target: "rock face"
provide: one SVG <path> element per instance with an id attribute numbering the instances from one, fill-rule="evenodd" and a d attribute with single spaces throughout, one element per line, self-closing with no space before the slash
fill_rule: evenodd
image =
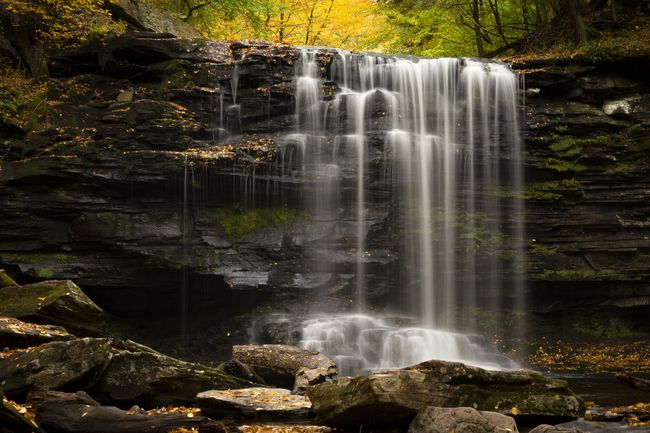
<path id="1" fill-rule="evenodd" d="M 281 156 L 293 155 L 289 148 L 275 141 L 278 135 L 296 130 L 294 68 L 300 52 L 294 47 L 257 42 L 222 42 L 174 38 L 164 33 L 137 33 L 114 38 L 80 50 L 56 53 L 51 57 L 52 85 L 62 93 L 48 107 L 57 126 L 39 125 L 35 130 L 11 132 L 0 148 L 0 264 L 21 280 L 37 281 L 54 275 L 75 280 L 106 311 L 125 316 L 158 316 L 178 311 L 183 287 L 193 312 L 229 319 L 271 300 L 281 299 L 283 306 L 314 290 L 349 295 L 355 259 L 348 254 L 308 256 L 307 251 L 323 240 L 314 220 L 300 210 L 305 186 L 282 177 L 282 170 L 299 171 L 298 157 L 283 165 Z M 634 59 L 634 65 L 559 66 L 514 65 L 527 78 L 526 177 L 527 237 L 530 260 L 526 263 L 532 311 L 539 313 L 560 313 L 566 309 L 605 310 L 626 320 L 643 317 L 650 305 L 648 176 L 647 59 Z M 381 181 L 370 186 L 373 205 L 368 224 L 369 254 L 374 258 L 366 265 L 370 303 L 384 307 L 389 299 L 399 299 L 394 269 L 399 268 L 399 255 L 390 250 L 390 200 Z M 345 251 L 354 249 L 355 227 L 347 224 L 336 228 L 336 243 Z M 333 262 L 343 271 L 335 275 L 313 271 L 322 259 Z M 382 148 L 373 141 L 373 171 L 385 171 Z M 332 51 L 323 50 L 319 58 L 321 72 L 331 67 Z M 219 331 L 204 344 L 213 350 L 225 344 Z M 264 342 L 288 340 L 268 331 Z M 247 336 L 229 336 L 228 344 L 247 341 Z M 499 275 L 505 287 L 513 276 Z M 609 316 L 595 312 L 594 321 Z M 271 217 L 254 219 L 262 211 Z"/>
<path id="2" fill-rule="evenodd" d="M 545 424 L 542 424 L 529 431 L 529 433 L 585 433 L 579 429 L 573 428 L 568 428 L 564 427 Z"/>
<path id="3" fill-rule="evenodd" d="M 472 408 L 463 407 L 459 408 L 428 407 L 418 413 L 408 429 L 408 433 L 447 433 L 451 432 L 458 433 L 517 433 L 518 429 L 512 417 L 493 412 L 478 411 Z"/>
<path id="4" fill-rule="evenodd" d="M 23 398 L 28 391 L 39 390 L 60 390 L 70 386 L 78 386 L 85 389 L 91 386 L 100 377 L 110 360 L 110 340 L 104 339 L 83 338 L 78 340 L 48 343 L 35 348 L 13 354 L 4 359 L 0 360 L 0 382 L 4 382 L 3 389 L 7 396 Z"/>
<path id="5" fill-rule="evenodd" d="M 285 345 L 235 345 L 232 349 L 234 360 L 244 363 L 252 367 L 267 383 L 294 390 L 294 392 L 303 393 L 308 386 L 324 382 L 337 374 L 338 370 L 335 363 L 326 356 L 320 353 Z"/>
<path id="6" fill-rule="evenodd" d="M 196 402 L 203 412 L 210 416 L 217 418 L 228 417 L 243 417 L 247 419 L 263 419 L 276 421 L 305 419 L 310 415 L 311 403 L 305 396 L 291 394 L 290 390 L 279 388 L 255 388 L 237 390 L 207 391 L 199 393 L 196 397 Z"/>
<path id="7" fill-rule="evenodd" d="M 54 341 L 65 341 L 74 339 L 75 337 L 63 328 L 58 326 L 33 324 L 21 321 L 17 319 L 6 317 L 0 317 L 0 348 L 23 348 L 35 346 Z"/>
<path id="8" fill-rule="evenodd" d="M 472 407 L 478 410 L 495 410 L 503 414 L 514 415 L 522 419 L 572 419 L 582 416 L 584 409 L 583 401 L 573 393 L 564 381 L 544 378 L 541 374 L 530 371 L 504 372 L 493 372 L 457 363 L 430 361 L 409 368 L 353 378 L 344 378 L 314 386 L 306 390 L 319 421 L 327 425 L 376 425 L 392 422 L 407 421 L 413 418 L 417 412 L 429 406 L 448 407 Z"/>
<path id="9" fill-rule="evenodd" d="M 78 286 L 71 281 L 44 281 L 37 283 L 20 286 L 11 286 L 0 289 L 0 314 L 38 323 L 42 323 L 60 325 L 77 334 L 82 336 L 102 334 L 105 324 L 105 315 L 101 308 L 88 298 Z"/>

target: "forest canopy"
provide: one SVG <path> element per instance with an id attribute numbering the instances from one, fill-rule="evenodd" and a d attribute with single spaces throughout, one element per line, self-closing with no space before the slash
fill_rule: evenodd
<path id="1" fill-rule="evenodd" d="M 259 39 L 302 45 L 330 46 L 356 50 L 435 57 L 446 56 L 472 56 L 491 57 L 534 50 L 574 50 L 578 47 L 598 48 L 603 42 L 590 42 L 603 37 L 609 38 L 609 45 L 600 50 L 637 50 L 650 33 L 647 17 L 648 3 L 644 0 L 318 0 L 138 0 L 156 7 L 192 25 L 206 37 L 214 39 Z M 49 46 L 59 46 L 83 43 L 98 35 L 124 30 L 118 24 L 112 23 L 105 4 L 125 0 L 0 0 L 0 19 L 6 27 L 18 18 L 29 28 L 31 37 Z"/>

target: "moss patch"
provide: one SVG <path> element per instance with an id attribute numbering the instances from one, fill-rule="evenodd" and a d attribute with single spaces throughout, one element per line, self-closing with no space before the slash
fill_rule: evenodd
<path id="1" fill-rule="evenodd" d="M 538 183 L 534 183 L 528 186 L 524 194 L 524 199 L 530 200 L 561 202 L 567 204 L 571 204 L 577 199 L 582 199 L 585 195 L 584 190 L 580 182 L 575 179 L 565 179 L 558 181 L 551 181 Z"/>
<path id="2" fill-rule="evenodd" d="M 43 306 L 66 294 L 70 289 L 66 281 L 61 281 L 56 284 L 36 284 L 20 287 L 9 287 L 0 289 L 0 315 L 15 317 L 19 317 L 33 313 Z M 23 288 L 28 287 L 28 289 Z"/>
<path id="3" fill-rule="evenodd" d="M 285 207 L 261 209 L 250 209 L 244 210 L 237 206 L 233 206 L 222 210 L 219 216 L 221 225 L 229 238 L 234 241 L 238 241 L 245 236 L 260 229 L 268 227 L 290 227 L 300 215 L 299 211 Z"/>
<path id="4" fill-rule="evenodd" d="M 5 270 L 1 269 L 0 270 L 0 288 L 17 285 L 17 283 L 8 275 L 7 274 Z"/>

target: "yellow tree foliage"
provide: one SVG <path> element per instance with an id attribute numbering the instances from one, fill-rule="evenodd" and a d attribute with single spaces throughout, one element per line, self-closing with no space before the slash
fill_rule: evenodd
<path id="1" fill-rule="evenodd" d="M 48 45 L 58 46 L 67 45 L 83 42 L 94 34 L 104 33 L 116 25 L 111 22 L 110 16 L 100 7 L 104 0 L 0 0 L 0 13 L 6 18 L 10 17 L 16 27 L 26 32 L 33 33 L 35 37 Z"/>
<path id="2" fill-rule="evenodd" d="M 262 39 L 299 45 L 311 45 L 332 46 L 353 49 L 366 49 L 385 26 L 385 19 L 377 10 L 376 2 L 368 0 L 267 0 L 256 3 L 256 7 L 252 8 L 245 13 L 241 13 L 229 19 L 216 19 L 211 23 L 204 22 L 203 31 L 210 37 L 216 39 Z"/>

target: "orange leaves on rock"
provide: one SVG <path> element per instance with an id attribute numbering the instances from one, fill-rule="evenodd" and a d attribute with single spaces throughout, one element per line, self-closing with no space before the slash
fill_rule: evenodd
<path id="1" fill-rule="evenodd" d="M 548 346 L 539 347 L 529 360 L 532 365 L 552 371 L 571 371 L 586 370 L 594 373 L 635 372 L 650 372 L 650 346 L 646 342 L 639 341 L 630 343 L 610 344 L 572 344 L 559 342 Z"/>

